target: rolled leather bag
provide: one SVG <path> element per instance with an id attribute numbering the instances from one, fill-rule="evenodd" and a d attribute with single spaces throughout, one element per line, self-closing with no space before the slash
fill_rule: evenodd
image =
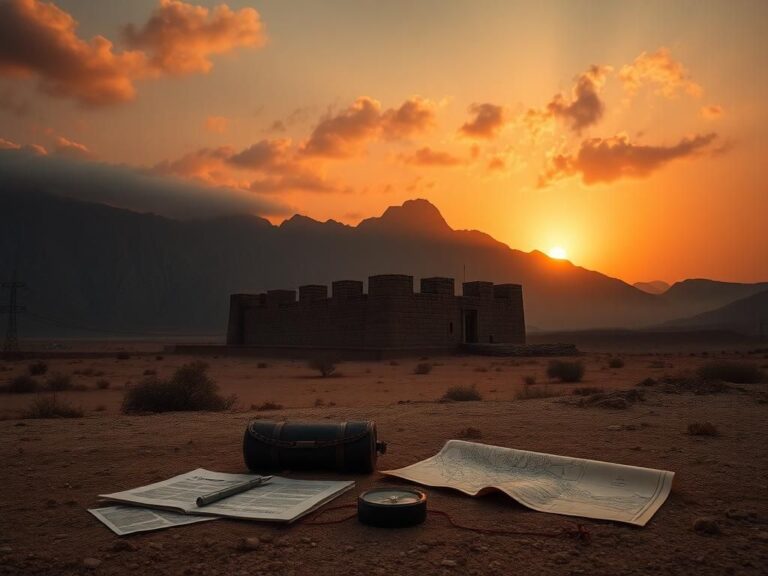
<path id="1" fill-rule="evenodd" d="M 248 425 L 244 434 L 243 451 L 245 463 L 250 470 L 257 472 L 291 469 L 296 470 L 319 469 L 355 473 L 369 473 L 375 471 L 377 455 L 386 453 L 386 442 L 378 442 L 375 421 L 323 422 L 279 422 L 253 419 Z"/>

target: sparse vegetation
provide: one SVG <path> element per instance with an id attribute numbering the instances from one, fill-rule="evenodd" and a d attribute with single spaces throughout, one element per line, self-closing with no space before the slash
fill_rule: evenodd
<path id="1" fill-rule="evenodd" d="M 525 386 L 532 386 L 536 384 L 537 380 L 535 376 L 531 375 L 527 375 L 523 377 L 523 382 Z"/>
<path id="2" fill-rule="evenodd" d="M 478 401 L 482 400 L 482 396 L 474 386 L 465 386 L 459 385 L 448 388 L 440 400 L 447 401 Z"/>
<path id="3" fill-rule="evenodd" d="M 268 368 L 268 364 L 265 362 L 258 362 L 257 365 L 257 369 L 264 369 Z"/>
<path id="4" fill-rule="evenodd" d="M 236 396 L 224 397 L 219 393 L 217 384 L 207 374 L 208 365 L 203 362 L 198 361 L 180 366 L 169 380 L 162 380 L 150 376 L 141 383 L 126 390 L 122 410 L 127 413 L 182 411 L 222 411 L 230 408 L 236 400 Z"/>
<path id="5" fill-rule="evenodd" d="M 143 373 L 144 376 L 153 376 L 157 375 L 157 371 L 153 369 L 145 369 Z"/>
<path id="6" fill-rule="evenodd" d="M 116 359 L 119 360 L 129 360 L 131 357 L 129 353 L 125 352 L 120 352 L 116 354 Z"/>
<path id="7" fill-rule="evenodd" d="M 649 387 L 656 386 L 658 383 L 654 378 L 648 377 L 643 380 L 637 384 L 637 386 L 644 387 Z"/>
<path id="8" fill-rule="evenodd" d="M 308 365 L 310 368 L 318 371 L 321 377 L 325 378 L 333 375 L 336 371 L 338 360 L 328 355 L 319 355 L 309 360 Z"/>
<path id="9" fill-rule="evenodd" d="M 615 369 L 622 368 L 626 365 L 623 359 L 618 357 L 615 357 L 610 359 L 608 364 L 609 368 Z"/>
<path id="10" fill-rule="evenodd" d="M 96 382 L 96 388 L 100 390 L 105 390 L 109 388 L 110 387 L 110 383 L 107 379 L 102 379 Z"/>
<path id="11" fill-rule="evenodd" d="M 527 400 L 547 398 L 555 397 L 563 395 L 563 391 L 549 386 L 539 386 L 525 385 L 515 394 L 515 400 Z"/>
<path id="12" fill-rule="evenodd" d="M 400 363 L 396 360 L 391 360 L 389 363 L 390 366 L 398 366 L 399 364 Z"/>
<path id="13" fill-rule="evenodd" d="M 314 406 L 317 407 L 321 407 L 325 406 L 325 401 L 321 398 L 317 398 L 314 403 Z"/>
<path id="14" fill-rule="evenodd" d="M 55 395 L 47 395 L 45 396 L 40 396 L 31 403 L 28 409 L 24 412 L 22 417 L 28 419 L 68 418 L 80 418 L 84 415 L 82 409 L 74 407 L 67 403 L 57 399 Z"/>
<path id="15" fill-rule="evenodd" d="M 585 370 L 583 362 L 579 361 L 570 361 L 552 360 L 549 364 L 547 370 L 548 377 L 569 383 L 578 382 L 582 380 Z"/>
<path id="16" fill-rule="evenodd" d="M 706 380 L 721 380 L 726 382 L 743 384 L 748 383 L 758 383 L 763 381 L 764 376 L 760 369 L 754 364 L 746 362 L 722 361 L 710 361 L 699 368 L 697 372 L 700 377 Z"/>
<path id="17" fill-rule="evenodd" d="M 48 370 L 48 366 L 45 362 L 41 361 L 31 363 L 28 367 L 29 375 L 34 376 L 38 376 L 46 374 Z"/>
<path id="18" fill-rule="evenodd" d="M 71 390 L 73 386 L 71 378 L 68 374 L 57 373 L 51 375 L 46 381 L 46 388 L 51 391 L 55 392 L 62 391 Z"/>
<path id="19" fill-rule="evenodd" d="M 710 422 L 707 421 L 703 422 L 693 422 L 687 425 L 687 434 L 697 436 L 718 436 L 719 432 L 716 426 Z"/>
<path id="20" fill-rule="evenodd" d="M 266 401 L 259 405 L 254 404 L 250 405 L 252 410 L 261 411 L 269 411 L 280 410 L 285 407 L 281 404 L 270 401 Z"/>
<path id="21" fill-rule="evenodd" d="M 421 375 L 425 375 L 430 373 L 432 369 L 432 364 L 427 362 L 419 362 L 414 369 L 414 374 Z"/>
<path id="22" fill-rule="evenodd" d="M 458 432 L 457 437 L 461 439 L 479 439 L 483 436 L 480 429 L 472 427 L 468 427 L 463 429 Z"/>
<path id="23" fill-rule="evenodd" d="M 627 409 L 636 402 L 645 400 L 645 391 L 637 388 L 626 390 L 617 390 L 609 392 L 604 392 L 594 393 L 580 398 L 578 405 L 584 407 L 597 407 L 609 409 Z"/>
<path id="24" fill-rule="evenodd" d="M 479 366 L 475 368 L 476 373 L 477 372 L 479 372 L 483 373 L 488 372 L 488 368 L 483 366 Z"/>
<path id="25" fill-rule="evenodd" d="M 597 387 L 577 387 L 572 390 L 572 395 L 583 396 L 590 396 L 588 395 L 603 393 L 605 389 Z"/>
<path id="26" fill-rule="evenodd" d="M 32 393 L 37 391 L 39 387 L 38 382 L 30 376 L 23 374 L 11 379 L 5 387 L 5 392 L 15 394 Z"/>

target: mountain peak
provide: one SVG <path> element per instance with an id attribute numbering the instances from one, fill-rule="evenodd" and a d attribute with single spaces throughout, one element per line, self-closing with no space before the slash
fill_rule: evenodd
<path id="1" fill-rule="evenodd" d="M 414 199 L 405 201 L 401 206 L 389 206 L 381 216 L 365 219 L 358 225 L 358 229 L 386 232 L 428 234 L 442 234 L 452 230 L 443 217 L 437 207 L 425 199 Z"/>

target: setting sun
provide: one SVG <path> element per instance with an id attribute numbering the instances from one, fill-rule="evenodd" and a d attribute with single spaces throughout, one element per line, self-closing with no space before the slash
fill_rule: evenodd
<path id="1" fill-rule="evenodd" d="M 567 253 L 565 249 L 559 246 L 555 246 L 550 249 L 548 253 L 548 257 L 555 259 L 563 259 L 561 260 L 567 259 Z"/>

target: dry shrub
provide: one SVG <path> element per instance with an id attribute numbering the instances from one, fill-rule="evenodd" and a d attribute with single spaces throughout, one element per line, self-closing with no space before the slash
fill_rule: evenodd
<path id="1" fill-rule="evenodd" d="M 251 407 L 252 410 L 261 411 L 269 411 L 280 410 L 285 407 L 281 404 L 270 401 L 266 401 L 259 405 L 252 404 Z"/>
<path id="2" fill-rule="evenodd" d="M 482 396 L 473 384 L 473 386 L 467 386 L 457 385 L 447 389 L 441 399 L 443 401 L 478 401 L 482 400 Z"/>
<path id="3" fill-rule="evenodd" d="M 527 400 L 547 398 L 562 396 L 564 392 L 548 386 L 538 386 L 524 385 L 521 389 L 516 392 L 515 397 L 516 400 Z"/>
<path id="4" fill-rule="evenodd" d="M 487 367 L 479 366 L 475 368 L 475 371 L 478 372 L 484 373 L 488 372 L 488 368 Z"/>
<path id="5" fill-rule="evenodd" d="M 418 363 L 414 369 L 414 374 L 421 375 L 425 375 L 430 373 L 432 369 L 432 364 L 426 362 Z"/>
<path id="6" fill-rule="evenodd" d="M 48 370 L 48 366 L 45 362 L 41 361 L 31 363 L 28 367 L 28 371 L 31 376 L 37 376 L 46 374 Z"/>
<path id="7" fill-rule="evenodd" d="M 523 382 L 525 386 L 531 386 L 535 385 L 537 380 L 535 376 L 531 375 L 527 375 L 523 377 Z"/>
<path id="8" fill-rule="evenodd" d="M 131 357 L 129 353 L 125 352 L 120 352 L 116 354 L 116 359 L 119 360 L 129 360 Z"/>
<path id="9" fill-rule="evenodd" d="M 718 436 L 719 432 L 716 426 L 710 422 L 707 421 L 703 422 L 693 422 L 687 425 L 687 434 L 691 435 L 700 436 Z"/>
<path id="10" fill-rule="evenodd" d="M 268 364 L 265 362 L 258 362 L 257 365 L 257 369 L 264 369 L 268 368 Z"/>
<path id="11" fill-rule="evenodd" d="M 715 394 L 727 392 L 731 390 L 731 386 L 720 380 L 707 380 L 696 374 L 683 373 L 685 372 L 674 375 L 666 375 L 660 379 L 660 390 L 665 393 L 675 394 L 686 393 L 692 393 L 698 395 Z"/>
<path id="12" fill-rule="evenodd" d="M 144 376 L 155 376 L 157 375 L 157 371 L 153 369 L 145 369 L 143 373 Z"/>
<path id="13" fill-rule="evenodd" d="M 720 361 L 712 361 L 703 365 L 697 370 L 697 374 L 705 380 L 721 380 L 726 382 L 743 384 L 746 383 L 758 383 L 764 380 L 764 375 L 757 365 L 746 362 Z"/>
<path id="14" fill-rule="evenodd" d="M 615 369 L 622 368 L 626 365 L 623 359 L 621 358 L 615 357 L 617 358 L 612 358 L 610 359 L 608 364 L 609 368 Z"/>
<path id="15" fill-rule="evenodd" d="M 324 355 L 319 355 L 309 360 L 308 363 L 309 368 L 316 370 L 320 373 L 320 376 L 324 378 L 333 375 L 336 371 L 338 360 L 330 356 Z"/>
<path id="16" fill-rule="evenodd" d="M 110 387 L 110 383 L 107 379 L 102 379 L 96 382 L 96 388 L 100 390 L 105 390 L 109 388 Z"/>
<path id="17" fill-rule="evenodd" d="M 317 398 L 314 403 L 314 406 L 317 407 L 321 407 L 325 406 L 325 401 L 321 398 Z"/>
<path id="18" fill-rule="evenodd" d="M 585 370 L 583 362 L 579 361 L 568 361 L 554 360 L 549 363 L 547 370 L 547 375 L 551 378 L 560 380 L 560 381 L 569 383 L 578 382 L 582 380 Z"/>
<path id="19" fill-rule="evenodd" d="M 636 385 L 636 386 L 643 387 L 652 387 L 657 385 L 658 383 L 654 378 L 648 377 L 647 377 Z"/>
<path id="20" fill-rule="evenodd" d="M 236 396 L 224 397 L 219 393 L 217 384 L 207 375 L 208 366 L 203 362 L 198 361 L 180 366 L 169 380 L 161 380 L 154 377 L 149 377 L 139 384 L 126 390 L 122 408 L 123 413 L 183 411 L 222 411 L 230 408 L 236 400 Z"/>
<path id="21" fill-rule="evenodd" d="M 4 388 L 4 392 L 15 394 L 32 393 L 37 391 L 39 387 L 38 382 L 30 376 L 23 374 L 11 379 Z"/>
<path id="22" fill-rule="evenodd" d="M 54 392 L 69 390 L 73 388 L 71 377 L 66 374 L 57 373 L 50 376 L 46 381 L 46 388 Z"/>
<path id="23" fill-rule="evenodd" d="M 41 396 L 35 399 L 24 413 L 22 417 L 26 419 L 70 418 L 80 418 L 84 415 L 82 409 L 77 408 L 57 399 L 54 394 L 49 396 Z"/>
<path id="24" fill-rule="evenodd" d="M 472 427 L 468 427 L 463 429 L 458 432 L 457 437 L 463 439 L 481 439 L 482 435 L 481 431 L 477 428 Z"/>

